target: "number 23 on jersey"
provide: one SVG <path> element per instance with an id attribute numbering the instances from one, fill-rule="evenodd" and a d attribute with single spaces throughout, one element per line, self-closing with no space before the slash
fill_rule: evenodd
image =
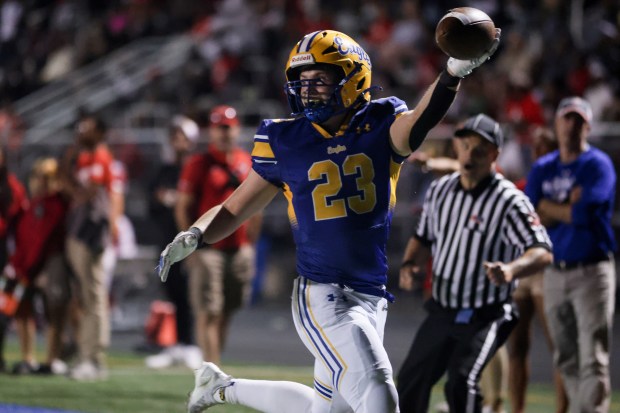
<path id="1" fill-rule="evenodd" d="M 318 221 L 346 217 L 349 209 L 358 214 L 363 214 L 372 211 L 376 204 L 376 188 L 373 180 L 375 175 L 372 160 L 365 154 L 359 153 L 347 156 L 341 166 L 331 160 L 325 160 L 314 163 L 308 171 L 308 177 L 310 181 L 320 180 L 324 181 L 316 186 L 312 192 L 315 220 Z M 343 181 L 345 176 L 355 176 L 356 188 L 361 194 L 345 197 L 338 197 L 343 185 Z"/>

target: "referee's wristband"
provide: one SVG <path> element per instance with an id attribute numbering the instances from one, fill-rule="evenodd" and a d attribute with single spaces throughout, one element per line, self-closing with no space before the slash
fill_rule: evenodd
<path id="1" fill-rule="evenodd" d="M 400 267 L 401 269 L 405 267 L 414 265 L 415 263 L 415 261 L 411 259 L 409 260 L 405 260 L 407 261 L 402 262 Z"/>

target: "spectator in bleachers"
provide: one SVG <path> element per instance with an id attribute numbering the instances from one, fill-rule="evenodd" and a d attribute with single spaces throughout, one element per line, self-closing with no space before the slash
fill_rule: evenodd
<path id="1" fill-rule="evenodd" d="M 613 85 L 606 69 L 600 61 L 596 60 L 593 60 L 588 63 L 589 77 L 589 81 L 584 92 L 584 98 L 592 105 L 593 120 L 597 122 L 603 120 L 605 109 L 611 107 L 613 103 Z"/>

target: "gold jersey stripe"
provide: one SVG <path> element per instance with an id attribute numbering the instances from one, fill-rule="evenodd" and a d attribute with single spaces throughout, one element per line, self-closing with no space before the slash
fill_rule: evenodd
<path id="1" fill-rule="evenodd" d="M 252 151 L 252 156 L 260 157 L 265 158 L 275 158 L 275 156 L 273 152 L 269 143 L 265 142 L 255 142 L 254 147 Z"/>

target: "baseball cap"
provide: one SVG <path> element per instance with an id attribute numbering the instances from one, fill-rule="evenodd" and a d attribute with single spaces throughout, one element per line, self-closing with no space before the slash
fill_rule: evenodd
<path id="1" fill-rule="evenodd" d="M 210 125 L 215 126 L 238 126 L 240 122 L 237 115 L 237 111 L 232 107 L 227 105 L 220 105 L 213 108 L 210 113 L 209 121 Z"/>
<path id="2" fill-rule="evenodd" d="M 492 143 L 498 147 L 501 147 L 504 139 L 502 130 L 499 124 L 495 120 L 484 114 L 478 114 L 478 115 L 468 118 L 460 129 L 456 130 L 455 136 L 462 137 L 472 132 L 477 134 Z"/>
<path id="3" fill-rule="evenodd" d="M 574 96 L 562 99 L 559 104 L 556 112 L 556 116 L 560 117 L 570 113 L 577 113 L 588 123 L 592 123 L 593 115 L 591 105 L 585 100 L 579 97 Z"/>
<path id="4" fill-rule="evenodd" d="M 185 116 L 181 115 L 177 115 L 172 118 L 171 126 L 182 131 L 185 136 L 192 142 L 196 142 L 199 138 L 200 132 L 199 128 L 196 122 L 189 118 Z"/>

